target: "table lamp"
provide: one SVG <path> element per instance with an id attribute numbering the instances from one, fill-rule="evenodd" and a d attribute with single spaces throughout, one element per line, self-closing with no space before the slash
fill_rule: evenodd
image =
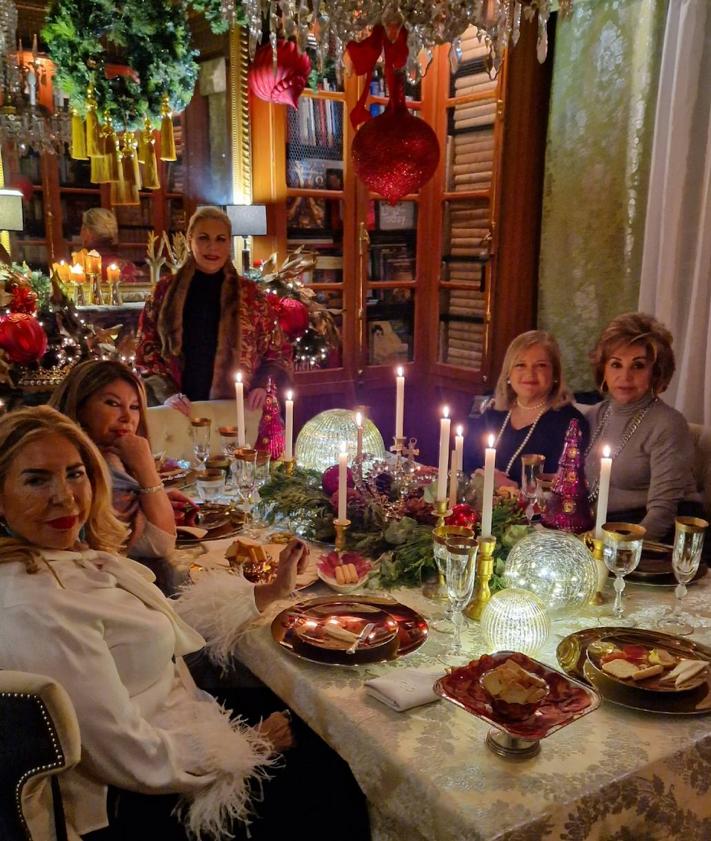
<path id="1" fill-rule="evenodd" d="M 22 231 L 24 227 L 22 195 L 21 191 L 10 189 L 0 189 L 0 246 L 2 250 L 0 258 L 10 264 L 10 244 L 7 232 L 12 231 Z"/>
<path id="2" fill-rule="evenodd" d="M 233 236 L 239 236 L 243 237 L 242 262 L 241 271 L 245 272 L 251 267 L 250 251 L 247 237 L 267 235 L 266 205 L 226 205 L 225 210 L 231 222 Z"/>

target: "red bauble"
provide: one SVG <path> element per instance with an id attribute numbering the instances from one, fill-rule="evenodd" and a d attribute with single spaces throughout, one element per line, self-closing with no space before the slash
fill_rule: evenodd
<path id="1" fill-rule="evenodd" d="M 258 48 L 248 72 L 248 81 L 250 89 L 256 96 L 265 101 L 289 105 L 296 109 L 298 99 L 306 85 L 311 68 L 311 61 L 307 55 L 299 52 L 296 44 L 291 41 L 279 40 L 277 46 L 277 60 L 275 65 L 271 43 L 264 44 Z"/>
<path id="2" fill-rule="evenodd" d="M 338 491 L 339 465 L 333 465 L 325 470 L 322 476 L 322 486 L 324 491 L 329 497 Z M 347 487 L 354 487 L 353 475 L 349 467 L 347 470 Z"/>
<path id="3" fill-rule="evenodd" d="M 35 317 L 26 313 L 14 312 L 0 317 L 0 349 L 4 350 L 12 363 L 27 365 L 40 359 L 47 350 L 47 336 Z"/>
<path id="4" fill-rule="evenodd" d="M 476 525 L 478 518 L 477 512 L 468 504 L 463 503 L 453 506 L 451 515 L 444 520 L 447 525 L 462 526 L 472 528 Z"/>
<path id="5" fill-rule="evenodd" d="M 370 189 L 384 197 L 393 205 L 405 195 L 417 192 L 434 174 L 439 160 L 439 145 L 434 130 L 422 119 L 413 117 L 404 104 L 391 104 L 384 113 L 360 126 L 352 145 L 352 155 L 356 174 Z"/>
<path id="6" fill-rule="evenodd" d="M 292 341 L 305 333 L 309 325 L 309 314 L 308 309 L 305 304 L 296 299 L 290 298 L 281 298 L 275 305 L 278 315 L 280 326 L 287 337 Z"/>

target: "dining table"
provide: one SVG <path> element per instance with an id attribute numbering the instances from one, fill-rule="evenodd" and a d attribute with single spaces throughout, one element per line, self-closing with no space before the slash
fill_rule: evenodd
<path id="1" fill-rule="evenodd" d="M 349 764 L 368 801 L 374 841 L 632 841 L 704 841 L 711 838 L 711 714 L 673 715 L 636 711 L 603 700 L 599 708 L 544 739 L 538 756 L 517 761 L 495 755 L 484 743 L 490 725 L 443 699 L 399 713 L 367 694 L 364 681 L 413 667 L 441 672 L 488 652 L 479 623 L 466 619 L 463 634 L 465 659 L 448 657 L 451 635 L 431 629 L 424 644 L 410 655 L 386 662 L 347 667 L 310 662 L 276 643 L 271 632 L 273 618 L 295 599 L 273 603 L 241 636 L 234 656 L 278 695 Z M 551 636 L 535 657 L 557 669 L 556 648 L 567 635 L 585 628 L 615 624 L 612 614 L 613 589 L 609 582 L 603 605 L 592 605 L 553 619 Z M 674 602 L 674 587 L 627 583 L 625 609 L 639 627 L 652 629 Z M 711 579 L 711 575 L 691 585 L 683 607 L 697 623 L 694 640 L 711 645 Z M 388 591 L 366 590 L 402 602 L 430 621 L 441 616 L 444 604 L 425 597 L 421 588 L 400 588 Z M 203 543 L 182 552 L 184 562 L 203 570 L 224 565 L 229 539 Z M 299 601 L 330 592 L 323 582 L 318 581 L 295 595 Z M 312 547 L 312 561 L 327 548 Z M 314 786 L 318 786 L 319 768 L 313 767 Z"/>

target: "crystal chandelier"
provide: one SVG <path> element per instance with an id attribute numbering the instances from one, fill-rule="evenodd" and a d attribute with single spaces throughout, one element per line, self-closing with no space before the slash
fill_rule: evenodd
<path id="1" fill-rule="evenodd" d="M 54 153 L 62 152 L 64 143 L 69 142 L 70 120 L 67 110 L 62 107 L 52 114 L 40 104 L 40 91 L 48 85 L 48 60 L 39 57 L 36 35 L 33 40 L 31 58 L 27 58 L 21 42 L 16 42 L 17 24 L 17 8 L 12 0 L 0 0 L 0 141 L 4 144 L 31 147 L 36 150 Z"/>
<path id="2" fill-rule="evenodd" d="M 538 15 L 538 57 L 541 62 L 545 60 L 548 46 L 547 24 L 552 8 L 557 7 L 564 14 L 570 11 L 572 0 L 440 0 L 310 0 L 241 0 L 240 4 L 247 21 L 251 57 L 262 39 L 264 18 L 269 21 L 270 39 L 275 47 L 278 32 L 289 38 L 294 37 L 302 50 L 313 44 L 314 33 L 318 33 L 318 51 L 323 62 L 330 48 L 334 47 L 336 59 L 341 59 L 348 41 L 358 41 L 379 23 L 388 28 L 403 26 L 407 29 L 409 54 L 407 74 L 412 81 L 419 79 L 427 70 L 436 45 L 450 43 L 452 47 L 452 62 L 457 64 L 461 55 L 459 38 L 469 26 L 477 27 L 480 37 L 488 43 L 491 51 L 493 71 L 498 70 L 506 47 L 517 43 L 522 19 L 532 19 Z M 235 15 L 235 0 L 224 0 L 223 7 L 227 15 Z"/>

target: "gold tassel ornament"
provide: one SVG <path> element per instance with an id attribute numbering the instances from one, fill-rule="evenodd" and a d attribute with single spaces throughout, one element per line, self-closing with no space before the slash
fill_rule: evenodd
<path id="1" fill-rule="evenodd" d="M 96 103 L 93 86 L 89 85 L 87 92 L 86 138 L 86 152 L 89 157 L 97 157 L 103 154 L 100 142 L 100 128 L 96 111 Z"/>
<path id="2" fill-rule="evenodd" d="M 160 143 L 160 158 L 164 161 L 176 161 L 177 157 L 170 104 L 168 95 L 164 95 L 162 99 L 161 110 Z"/>
<path id="3" fill-rule="evenodd" d="M 77 109 L 73 108 L 71 114 L 71 157 L 76 160 L 86 160 L 88 157 L 86 147 L 86 134 L 84 122 L 81 117 Z"/>
<path id="4" fill-rule="evenodd" d="M 143 165 L 143 185 L 144 189 L 155 190 L 160 189 L 160 181 L 158 171 L 158 164 L 155 149 L 155 138 L 150 123 L 147 119 L 145 127 L 141 132 L 136 132 L 139 136 L 138 151 L 138 159 Z"/>

